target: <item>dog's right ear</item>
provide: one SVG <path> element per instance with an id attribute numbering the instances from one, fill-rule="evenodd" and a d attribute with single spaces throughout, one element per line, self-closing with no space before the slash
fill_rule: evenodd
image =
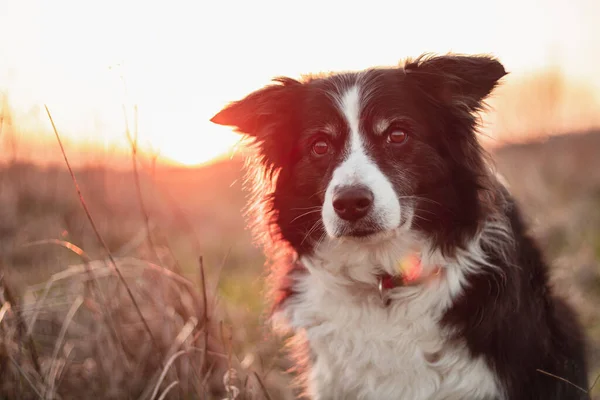
<path id="1" fill-rule="evenodd" d="M 258 138 L 269 133 L 269 128 L 274 125 L 289 117 L 298 89 L 302 84 L 294 79 L 288 78 L 278 78 L 274 79 L 275 84 L 269 85 L 250 94 L 241 100 L 233 102 L 228 105 L 210 119 L 210 121 L 216 124 L 235 127 L 238 132 L 254 137 Z"/>
<path id="2" fill-rule="evenodd" d="M 297 112 L 302 83 L 289 78 L 276 78 L 274 84 L 265 87 L 250 94 L 241 100 L 231 103 L 209 120 L 216 124 L 234 127 L 236 131 L 247 135 L 254 139 L 254 143 L 259 151 L 261 161 L 271 172 L 288 162 L 293 151 L 295 139 L 293 131 L 296 127 L 294 120 L 294 113 Z"/>

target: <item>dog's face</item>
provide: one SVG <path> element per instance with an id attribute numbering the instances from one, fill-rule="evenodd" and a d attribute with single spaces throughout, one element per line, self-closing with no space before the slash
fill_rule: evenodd
<path id="1" fill-rule="evenodd" d="M 482 212 L 479 196 L 485 169 L 475 134 L 476 121 L 474 113 L 505 72 L 501 64 L 488 57 L 441 56 L 410 62 L 399 68 L 377 69 L 305 79 L 304 83 L 285 78 L 276 85 L 268 86 L 225 108 L 211 120 L 216 123 L 235 127 L 240 131 L 255 138 L 263 165 L 269 170 L 278 172 L 274 192 L 267 195 L 272 207 L 274 220 L 282 235 L 298 252 L 310 252 L 317 241 L 326 236 L 333 240 L 377 240 L 403 227 L 425 233 L 437 246 L 448 247 L 460 245 L 461 240 L 476 229 Z"/>

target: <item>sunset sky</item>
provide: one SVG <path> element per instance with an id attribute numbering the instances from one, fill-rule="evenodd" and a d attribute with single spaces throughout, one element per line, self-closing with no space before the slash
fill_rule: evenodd
<path id="1" fill-rule="evenodd" d="M 162 2 L 127 0 L 0 0 L 0 90 L 6 93 L 15 112 L 15 123 L 39 140 L 52 139 L 42 104 L 48 104 L 63 135 L 76 142 L 125 145 L 122 103 L 138 105 L 140 139 L 143 146 L 158 150 L 163 157 L 187 164 L 201 163 L 226 152 L 240 138 L 228 130 L 211 124 L 208 119 L 229 101 L 237 99 L 267 83 L 273 76 L 284 75 L 295 77 L 302 73 L 396 64 L 402 58 L 428 52 L 490 53 L 499 57 L 514 76 L 550 66 L 559 66 L 569 76 L 587 83 L 592 90 L 600 95 L 600 76 L 597 72 L 600 61 L 600 0 L 507 0 L 497 1 L 461 0 L 432 2 L 422 1 L 306 1 L 284 2 L 272 0 L 233 1 L 177 0 Z M 120 77 L 125 77 L 126 91 Z"/>

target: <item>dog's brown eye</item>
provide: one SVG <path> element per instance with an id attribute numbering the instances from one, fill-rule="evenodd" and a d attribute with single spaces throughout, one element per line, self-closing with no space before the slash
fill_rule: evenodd
<path id="1" fill-rule="evenodd" d="M 405 142 L 408 138 L 408 134 L 406 130 L 397 128 L 391 130 L 390 131 L 387 137 L 388 142 L 396 144 L 401 144 Z"/>
<path id="2" fill-rule="evenodd" d="M 321 156 L 327 154 L 329 151 L 329 145 L 327 141 L 323 140 L 317 140 L 317 141 L 313 143 L 312 148 L 313 153 L 316 155 Z"/>

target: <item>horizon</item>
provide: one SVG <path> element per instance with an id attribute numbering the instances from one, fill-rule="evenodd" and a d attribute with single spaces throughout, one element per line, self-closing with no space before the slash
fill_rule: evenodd
<path id="1" fill-rule="evenodd" d="M 155 158 L 144 153 L 136 155 L 136 160 L 138 164 L 138 173 L 143 174 L 153 171 L 161 172 L 174 171 L 195 171 L 212 167 L 234 163 L 243 164 L 252 150 L 240 148 L 239 151 L 233 150 L 220 154 L 213 158 L 199 163 L 187 164 L 164 158 Z M 76 151 L 82 148 L 74 144 L 70 150 L 77 150 L 70 154 L 67 149 L 67 157 L 72 168 L 76 171 L 103 169 L 118 172 L 130 172 L 132 168 L 132 155 L 130 150 L 123 149 L 116 152 L 98 151 L 95 147 L 86 151 Z M 579 130 L 548 135 L 524 136 L 520 140 L 508 141 L 501 143 L 484 146 L 485 151 L 493 155 L 512 149 L 546 144 L 548 141 L 569 139 L 574 136 L 600 136 L 600 128 L 593 128 L 588 130 Z M 33 158 L 31 155 L 14 159 L 0 155 L 0 170 L 16 165 L 31 165 L 42 169 L 49 168 L 67 169 L 62 153 L 56 143 L 56 151 L 53 156 L 45 159 Z M 88 154 L 93 154 L 92 158 L 85 157 Z"/>

